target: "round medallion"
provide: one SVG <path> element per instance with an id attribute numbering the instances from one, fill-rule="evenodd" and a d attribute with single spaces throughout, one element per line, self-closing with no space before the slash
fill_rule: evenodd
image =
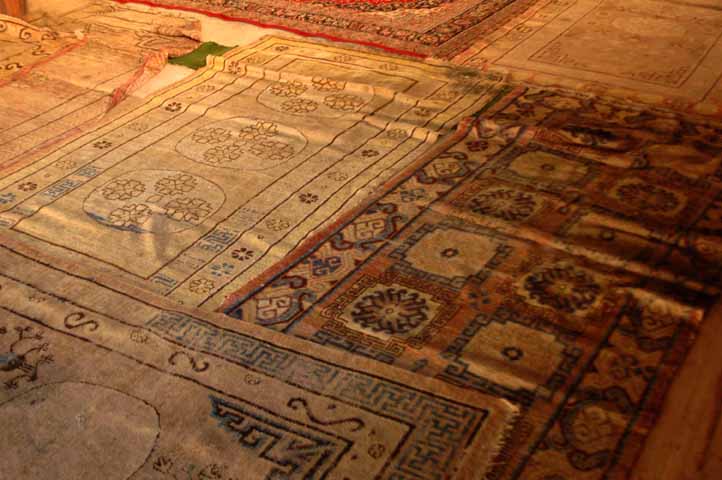
<path id="1" fill-rule="evenodd" d="M 202 177 L 185 172 L 169 170 L 140 170 L 127 173 L 117 177 L 96 189 L 85 199 L 83 208 L 90 217 L 102 224 L 115 229 L 139 233 L 167 234 L 180 232 L 199 225 L 216 212 L 225 201 L 225 196 L 220 187 Z"/>
<path id="2" fill-rule="evenodd" d="M 296 129 L 269 121 L 237 117 L 211 124 L 197 129 L 187 136 L 176 145 L 177 152 L 194 161 L 215 167 L 227 168 L 250 171 L 256 171 L 272 168 L 289 160 L 294 157 L 305 148 L 307 142 L 304 136 Z"/>

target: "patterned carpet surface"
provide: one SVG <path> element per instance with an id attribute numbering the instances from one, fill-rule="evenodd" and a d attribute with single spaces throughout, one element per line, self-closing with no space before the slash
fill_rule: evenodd
<path id="1" fill-rule="evenodd" d="M 280 29 L 307 36 L 312 36 L 373 47 L 400 54 L 421 57 L 451 58 L 494 31 L 506 25 L 528 9 L 535 0 L 471 0 L 343 1 L 331 0 L 313 1 L 283 0 L 279 1 L 267 0 L 240 1 L 234 0 L 115 0 L 122 3 L 137 3 L 170 9 L 200 13 L 231 21 L 239 21 L 265 27 Z"/>
<path id="2" fill-rule="evenodd" d="M 694 113 L 720 117 L 722 113 L 722 73 L 718 67 L 722 62 L 722 12 L 711 2 L 681 2 L 670 0 L 408 0 L 401 1 L 287 0 L 281 2 L 266 0 L 115 0 L 122 3 L 138 3 L 250 24 L 265 28 L 286 30 L 301 35 L 353 43 L 359 48 L 381 49 L 398 54 L 443 59 L 480 70 L 494 69 L 508 71 L 510 80 L 582 91 Z M 592 45 L 596 55 L 587 54 Z"/>
<path id="3" fill-rule="evenodd" d="M 569 92 L 531 87 L 508 88 L 507 94 L 488 106 L 465 138 L 429 162 L 417 165 L 365 207 L 347 216 L 299 248 L 296 253 L 229 299 L 224 311 L 233 317 L 464 387 L 510 400 L 524 411 L 495 478 L 622 478 L 628 473 L 662 400 L 664 390 L 690 343 L 707 307 L 718 297 L 722 264 L 722 128 L 705 121 Z"/>
<path id="4" fill-rule="evenodd" d="M 213 57 L 183 80 L 141 100 L 126 95 L 158 71 L 169 53 L 183 54 L 198 45 L 198 23 L 184 14 L 98 1 L 60 17 L 42 16 L 31 24 L 0 16 L 0 309 L 0 405 L 3 472 L 15 478 L 119 478 L 213 480 L 298 479 L 478 479 L 591 480 L 628 476 L 671 383 L 711 304 L 719 299 L 722 274 L 722 123 L 713 118 L 715 42 L 705 16 L 689 44 L 671 39 L 671 65 L 698 65 L 661 77 L 627 68 L 623 92 L 602 76 L 595 94 L 579 84 L 572 71 L 518 81 L 529 62 L 557 60 L 583 72 L 568 41 L 596 30 L 574 30 L 590 17 L 613 45 L 621 29 L 642 40 L 651 20 L 663 32 L 669 16 L 685 17 L 695 6 L 675 4 L 662 12 L 650 2 L 568 1 L 542 3 L 435 0 L 333 0 L 262 3 L 179 0 L 227 17 L 243 12 L 260 24 L 275 15 L 291 26 L 306 22 L 332 37 L 337 28 L 365 32 L 362 40 L 419 54 L 463 52 L 467 66 L 390 55 L 370 50 L 271 36 Z M 557 50 L 487 50 L 480 42 L 515 33 L 520 44 L 546 37 L 546 27 L 559 29 Z M 696 63 L 685 56 L 692 44 L 709 52 Z M 643 99 L 639 82 L 652 79 L 655 85 Z M 600 46 L 599 67 L 614 54 Z M 388 30 L 403 23 L 418 31 Z"/>
<path id="5" fill-rule="evenodd" d="M 477 68 L 504 68 L 513 74 L 513 80 L 551 86 L 558 86 L 662 106 L 676 110 L 721 117 L 722 111 L 722 35 L 722 14 L 717 3 L 708 1 L 684 2 L 668 0 L 553 0 L 539 2 L 503 27 L 486 35 L 454 58 L 454 62 Z"/>
<path id="6" fill-rule="evenodd" d="M 60 271 L 61 263 L 15 254 L 13 242 L 3 239 L 0 249 L 0 305 L 4 315 L 0 323 L 2 382 L 0 392 L 4 448 L 0 454 L 4 475 L 22 479 L 73 478 L 222 479 L 315 478 L 331 474 L 362 480 L 374 471 L 387 477 L 440 475 L 452 472 L 467 478 L 487 468 L 516 412 L 508 402 L 434 382 L 419 381 L 393 368 L 367 364 L 261 329 L 233 324 L 220 316 L 184 309 L 173 302 L 115 285 L 106 286 Z"/>
<path id="7" fill-rule="evenodd" d="M 363 200 L 375 188 L 435 147 L 438 136 L 454 130 L 456 123 L 495 97 L 501 77 L 309 43 L 272 38 L 251 46 L 234 49 L 209 66 L 159 94 L 122 111 L 112 120 L 97 126 L 73 142 L 35 156 L 26 156 L 28 166 L 0 180 L 0 194 L 6 199 L 0 217 L 2 229 L 40 251 L 52 252 L 188 304 L 216 309 L 228 295 L 277 262 L 313 232 Z"/>

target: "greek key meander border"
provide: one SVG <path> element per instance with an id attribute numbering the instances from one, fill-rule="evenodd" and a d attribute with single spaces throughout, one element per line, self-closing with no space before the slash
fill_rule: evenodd
<path id="1" fill-rule="evenodd" d="M 437 420 L 458 417 L 456 443 L 447 445 L 454 453 L 447 455 L 447 464 L 438 464 L 440 473 L 448 470 L 450 460 L 462 458 L 459 452 L 464 450 L 483 427 L 492 412 L 487 409 L 471 406 L 361 371 L 345 367 L 284 347 L 280 347 L 263 340 L 229 330 L 185 314 L 164 309 L 131 295 L 66 272 L 58 268 L 23 254 L 6 245 L 0 245 L 1 248 L 35 263 L 103 289 L 108 290 L 159 311 L 157 315 L 146 322 L 145 328 L 132 324 L 5 274 L 0 275 L 13 281 L 47 294 L 64 303 L 68 303 L 128 327 L 141 328 L 170 343 L 232 363 L 283 382 L 313 394 L 333 399 L 408 426 L 413 432 L 408 434 L 412 444 L 398 445 L 395 458 L 410 458 L 412 463 L 414 454 L 423 451 L 425 446 L 438 449 L 441 445 L 434 438 L 448 437 L 448 432 L 443 430 L 437 436 L 431 427 L 428 432 L 419 432 L 419 426 L 433 427 Z M 228 336 L 240 339 L 260 352 L 257 358 L 246 361 L 204 347 L 196 341 L 185 341 L 172 333 L 177 326 L 178 321 Z M 324 370 L 335 380 L 332 391 L 326 392 L 319 388 L 313 389 L 303 384 L 307 378 L 301 369 L 309 366 Z M 46 327 L 127 357 L 135 361 L 139 360 L 83 337 L 51 327 L 41 320 L 32 319 Z M 280 356 L 282 361 L 274 370 L 264 363 L 268 354 Z M 194 379 L 168 372 L 161 371 L 197 383 Z M 402 394 L 401 408 L 397 396 Z M 398 464 L 399 470 L 406 467 Z M 165 324 L 164 328 L 156 323 Z"/>

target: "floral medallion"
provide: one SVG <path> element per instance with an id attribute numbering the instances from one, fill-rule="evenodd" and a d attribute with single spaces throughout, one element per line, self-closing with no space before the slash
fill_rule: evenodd
<path id="1" fill-rule="evenodd" d="M 573 314 L 590 308 L 600 296 L 602 289 L 592 276 L 583 270 L 570 265 L 554 265 L 539 269 L 529 275 L 524 279 L 523 288 L 528 296 L 540 304 L 565 313 Z"/>
<path id="2" fill-rule="evenodd" d="M 362 327 L 369 330 L 393 335 L 407 333 L 429 320 L 429 307 L 426 300 L 417 292 L 410 291 L 406 289 L 388 288 L 382 290 L 378 290 L 362 297 L 354 304 L 351 313 L 351 319 Z"/>
<path id="3" fill-rule="evenodd" d="M 350 91 L 346 82 L 326 77 L 313 77 L 310 83 L 294 79 L 282 79 L 273 83 L 259 95 L 258 102 L 265 106 L 274 110 L 293 115 L 307 115 L 328 118 L 335 118 L 360 111 L 373 97 L 373 92 L 368 89 L 355 89 Z M 337 75 L 342 78 L 349 75 L 346 73 Z"/>
<path id="4" fill-rule="evenodd" d="M 226 199 L 220 187 L 201 177 L 184 172 L 165 170 L 141 170 L 124 174 L 95 189 L 84 201 L 84 210 L 92 218 L 100 223 L 115 229 L 139 233 L 148 233 L 161 234 L 176 233 L 199 225 L 216 212 Z"/>
<path id="5" fill-rule="evenodd" d="M 683 204 L 682 199 L 674 192 L 665 188 L 638 180 L 621 182 L 613 189 L 612 194 L 615 198 L 622 202 L 626 205 L 637 210 L 648 213 L 667 214 L 676 213 Z"/>
<path id="6" fill-rule="evenodd" d="M 237 117 L 199 128 L 190 135 L 183 138 L 176 146 L 176 151 L 190 159 L 210 166 L 253 171 L 271 168 L 291 159 L 305 148 L 306 138 L 296 129 L 268 121 Z M 298 99 L 290 98 L 287 102 L 294 102 Z M 293 108 L 304 108 L 294 104 Z"/>
<path id="7" fill-rule="evenodd" d="M 481 192 L 471 199 L 469 206 L 471 211 L 479 215 L 495 217 L 508 221 L 518 221 L 523 220 L 531 216 L 538 208 L 537 202 L 532 194 L 519 190 L 503 188 Z"/>

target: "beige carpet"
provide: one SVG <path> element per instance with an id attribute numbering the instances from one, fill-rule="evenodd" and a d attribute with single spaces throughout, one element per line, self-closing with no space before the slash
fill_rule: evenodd
<path id="1" fill-rule="evenodd" d="M 486 471 L 516 411 L 508 402 L 430 381 L 413 379 L 409 374 L 367 362 L 359 361 L 273 333 L 237 325 L 221 317 L 180 309 L 177 305 L 124 288 L 123 294 L 111 278 L 107 287 L 60 271 L 74 269 L 70 264 L 36 257 L 35 261 L 14 252 L 14 244 L 2 235 L 0 250 L 0 403 L 3 476 L 25 480 L 103 478 L 258 480 L 272 478 L 303 479 L 327 476 L 359 480 L 396 477 L 414 472 L 467 478 Z"/>

